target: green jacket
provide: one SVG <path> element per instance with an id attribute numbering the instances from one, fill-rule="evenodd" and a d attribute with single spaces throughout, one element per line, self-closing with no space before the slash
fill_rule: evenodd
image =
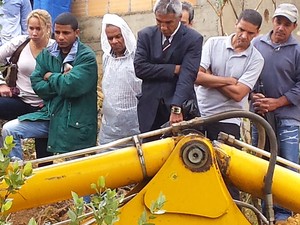
<path id="1" fill-rule="evenodd" d="M 96 144 L 97 132 L 97 88 L 98 72 L 96 58 L 94 52 L 78 40 L 74 44 L 68 56 L 63 60 L 58 47 L 56 43 L 50 47 L 42 51 L 38 56 L 36 60 L 36 67 L 31 76 L 32 86 L 34 90 L 44 101 L 44 107 L 39 111 L 21 116 L 18 120 L 28 120 L 32 121 L 41 120 L 49 120 L 48 151 L 58 153 L 68 152 L 97 145 Z M 72 64 L 73 68 L 67 74 L 63 74 L 63 67 L 66 63 Z M 46 82 L 43 78 L 44 74 L 49 71 L 53 73 Z"/>

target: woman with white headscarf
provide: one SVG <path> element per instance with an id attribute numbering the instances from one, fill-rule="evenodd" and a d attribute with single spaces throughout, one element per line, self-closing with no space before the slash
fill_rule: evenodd
<path id="1" fill-rule="evenodd" d="M 137 100 L 136 95 L 141 92 L 141 80 L 135 76 L 133 62 L 136 46 L 136 40 L 131 30 L 125 21 L 120 17 L 114 14 L 107 14 L 103 16 L 102 25 L 101 42 L 103 53 L 103 70 L 102 89 L 104 96 L 103 106 L 102 111 L 103 115 L 99 135 L 99 144 L 104 144 L 122 138 L 134 135 L 139 133 L 139 130 L 137 114 Z"/>

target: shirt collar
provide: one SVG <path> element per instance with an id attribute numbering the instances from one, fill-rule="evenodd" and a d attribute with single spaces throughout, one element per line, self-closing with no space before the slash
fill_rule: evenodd
<path id="1" fill-rule="evenodd" d="M 173 38 L 179 29 L 181 24 L 181 22 L 179 22 L 177 27 L 170 37 L 169 38 L 169 42 L 171 43 L 173 39 Z M 164 43 L 167 38 L 163 35 L 162 36 L 162 45 Z"/>
<path id="2" fill-rule="evenodd" d="M 226 43 L 226 48 L 228 49 L 232 49 L 230 50 L 234 51 L 234 47 L 232 45 L 232 38 L 234 37 L 235 33 L 234 33 L 229 36 L 228 37 Z M 247 56 L 251 54 L 253 46 L 252 42 L 250 42 L 250 44 L 247 49 L 246 49 L 242 52 L 239 53 L 239 55 L 243 55 Z"/>
<path id="3" fill-rule="evenodd" d="M 273 43 L 271 39 L 271 36 L 273 31 L 271 31 L 266 35 L 265 35 L 260 39 L 271 46 L 275 47 L 273 48 L 278 48 L 276 47 L 280 46 L 297 45 L 298 43 L 298 42 L 291 34 L 290 36 L 286 42 L 285 43 L 277 44 Z"/>
<path id="4" fill-rule="evenodd" d="M 232 49 L 233 50 L 234 49 L 232 45 L 232 39 L 235 34 L 234 32 L 233 34 L 230 34 L 232 35 L 228 36 L 226 43 L 226 48 L 228 49 Z"/>
<path id="5" fill-rule="evenodd" d="M 67 62 L 74 61 L 78 50 L 79 38 L 77 38 L 75 42 L 74 42 L 72 47 L 70 51 L 66 57 L 64 59 L 63 63 Z M 51 52 L 49 53 L 55 57 L 58 57 L 60 53 L 60 49 L 56 41 L 54 44 L 48 47 L 48 51 Z"/>
<path id="6" fill-rule="evenodd" d="M 118 57 L 117 56 L 113 50 L 111 48 L 111 52 L 110 53 L 113 58 L 120 58 Z M 129 52 L 126 48 L 122 56 L 120 57 L 123 57 L 129 54 Z"/>

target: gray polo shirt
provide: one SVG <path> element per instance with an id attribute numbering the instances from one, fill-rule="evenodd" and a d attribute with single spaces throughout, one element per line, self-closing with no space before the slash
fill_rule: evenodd
<path id="1" fill-rule="evenodd" d="M 231 40 L 234 34 L 226 37 L 222 36 L 209 38 L 203 48 L 201 62 L 201 66 L 206 69 L 210 69 L 214 75 L 228 77 L 233 77 L 239 80 L 238 82 L 242 83 L 252 89 L 256 82 L 263 67 L 264 60 L 260 53 L 254 48 L 252 44 L 243 52 L 236 53 L 231 43 Z M 196 89 L 199 108 L 202 116 L 209 116 L 218 113 L 233 110 L 245 109 L 247 104 L 248 95 L 243 98 L 239 103 L 224 95 L 216 89 L 204 87 L 200 85 Z M 221 122 L 235 123 L 240 126 L 240 118 L 233 118 Z"/>

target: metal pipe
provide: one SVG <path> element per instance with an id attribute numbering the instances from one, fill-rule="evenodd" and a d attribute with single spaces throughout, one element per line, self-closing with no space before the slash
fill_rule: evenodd
<path id="1" fill-rule="evenodd" d="M 223 140 L 227 143 L 234 144 L 234 145 L 242 147 L 252 151 L 262 156 L 264 156 L 268 158 L 270 158 L 270 153 L 257 147 L 251 145 L 244 142 L 240 141 L 236 139 L 231 135 L 221 132 L 220 135 L 221 139 Z M 300 165 L 285 159 L 279 156 L 277 156 L 277 162 L 284 164 L 284 165 L 295 169 L 299 172 L 300 170 Z"/>

